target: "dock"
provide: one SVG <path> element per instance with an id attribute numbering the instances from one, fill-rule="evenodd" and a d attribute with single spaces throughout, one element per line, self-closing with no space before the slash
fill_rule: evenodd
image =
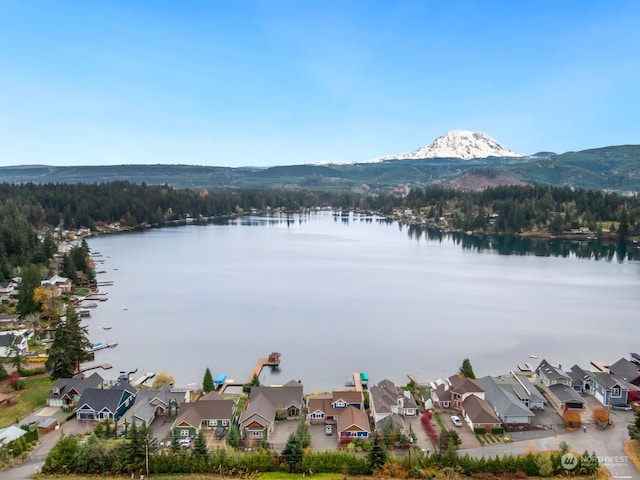
<path id="1" fill-rule="evenodd" d="M 278 352 L 272 352 L 267 358 L 263 357 L 259 358 L 249 378 L 247 383 L 251 382 L 255 376 L 259 376 L 261 372 L 264 367 L 279 367 L 281 354 Z"/>
<path id="2" fill-rule="evenodd" d="M 275 368 L 279 367 L 280 363 L 281 355 L 279 352 L 273 352 L 267 357 L 263 357 L 259 358 L 254 367 L 246 383 L 251 383 L 256 376 L 259 377 L 264 367 L 270 367 Z M 219 392 L 221 395 L 228 386 L 242 386 L 245 384 L 229 380 L 223 383 L 220 388 Z"/>
<path id="3" fill-rule="evenodd" d="M 354 372 L 353 375 L 354 381 L 353 381 L 355 389 L 358 393 L 363 391 L 363 386 L 361 381 L 360 372 Z"/>
<path id="4" fill-rule="evenodd" d="M 107 370 L 113 368 L 111 364 L 106 363 L 102 363 L 104 364 L 95 365 L 79 369 L 81 373 L 84 372 L 102 368 L 102 369 Z"/>
<path id="5" fill-rule="evenodd" d="M 151 373 L 146 373 L 142 375 L 139 379 L 134 380 L 131 384 L 134 387 L 138 387 L 142 385 L 149 380 L 155 377 L 155 375 L 157 374 L 149 372 Z"/>

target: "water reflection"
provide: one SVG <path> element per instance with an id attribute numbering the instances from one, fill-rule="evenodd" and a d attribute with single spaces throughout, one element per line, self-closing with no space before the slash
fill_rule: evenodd
<path id="1" fill-rule="evenodd" d="M 568 257 L 573 256 L 579 258 L 610 261 L 614 259 L 620 262 L 627 260 L 640 260 L 640 248 L 629 248 L 625 243 L 605 243 L 597 241 L 587 242 L 552 240 L 508 236 L 470 235 L 459 232 L 443 232 L 438 229 L 427 228 L 417 225 L 409 225 L 407 229 L 408 237 L 420 241 L 424 236 L 424 240 L 441 242 L 446 237 L 451 238 L 455 244 L 460 245 L 463 249 L 478 252 L 494 251 L 502 255 L 531 255 L 549 257 Z"/>

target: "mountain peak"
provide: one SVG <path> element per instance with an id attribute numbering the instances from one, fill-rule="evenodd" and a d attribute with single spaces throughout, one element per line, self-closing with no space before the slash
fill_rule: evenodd
<path id="1" fill-rule="evenodd" d="M 437 138 L 434 142 L 427 146 L 422 147 L 417 150 L 412 152 L 390 155 L 377 159 L 377 161 L 391 160 L 438 158 L 457 158 L 467 160 L 476 158 L 497 157 L 520 157 L 524 156 L 505 147 L 484 133 L 460 130 L 450 132 Z"/>

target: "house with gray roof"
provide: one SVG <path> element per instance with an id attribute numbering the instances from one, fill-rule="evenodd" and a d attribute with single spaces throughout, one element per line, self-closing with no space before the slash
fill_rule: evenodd
<path id="1" fill-rule="evenodd" d="M 58 378 L 47 394 L 46 400 L 47 406 L 55 407 L 70 408 L 76 405 L 85 390 L 89 388 L 95 389 L 100 387 L 103 382 L 103 378 L 96 372 L 87 377 L 83 372 L 71 378 Z"/>
<path id="2" fill-rule="evenodd" d="M 301 413 L 303 406 L 303 385 L 293 380 L 281 386 L 258 386 L 250 388 L 249 401 L 239 420 L 241 436 L 247 441 L 262 440 L 271 432 L 277 419 L 295 418 Z"/>
<path id="3" fill-rule="evenodd" d="M 177 414 L 182 404 L 188 402 L 189 397 L 188 393 L 183 390 L 174 390 L 172 385 L 167 384 L 159 389 L 138 390 L 133 405 L 122 417 L 122 422 L 135 423 L 139 425 L 144 424 L 149 425 L 155 420 L 156 416 L 164 416 L 169 415 L 172 411 Z"/>
<path id="4" fill-rule="evenodd" d="M 638 365 L 624 358 L 622 358 L 609 366 L 609 373 L 634 385 L 640 386 L 640 371 Z"/>
<path id="5" fill-rule="evenodd" d="M 636 388 L 628 382 L 622 379 L 607 373 L 603 373 L 596 375 L 590 373 L 585 380 L 585 390 L 605 406 L 627 405 L 628 401 L 628 391 Z"/>
<path id="6" fill-rule="evenodd" d="M 478 382 L 485 392 L 485 399 L 501 422 L 506 425 L 515 425 L 530 424 L 532 419 L 536 415 L 528 408 L 527 408 L 513 392 L 510 385 L 506 382 L 498 377 L 486 376 L 478 379 Z"/>
<path id="7" fill-rule="evenodd" d="M 137 393 L 135 389 L 127 381 L 121 381 L 110 388 L 97 388 L 85 389 L 77 404 L 76 417 L 79 420 L 101 420 L 106 419 L 118 421 L 133 404 Z"/>
<path id="8" fill-rule="evenodd" d="M 531 381 L 528 376 L 513 372 L 508 375 L 504 375 L 500 377 L 503 381 L 511 387 L 513 394 L 517 396 L 526 408 L 527 407 L 533 411 L 538 410 L 543 410 L 545 405 L 547 402 L 545 399 L 536 387 Z"/>
<path id="9" fill-rule="evenodd" d="M 556 366 L 543 359 L 539 365 L 535 372 L 535 377 L 536 385 L 541 389 L 551 405 L 557 410 L 561 412 L 567 408 L 578 409 L 583 409 L 585 405 L 585 401 L 577 391 L 572 386 L 572 380 L 571 376 L 562 370 L 560 366 Z"/>

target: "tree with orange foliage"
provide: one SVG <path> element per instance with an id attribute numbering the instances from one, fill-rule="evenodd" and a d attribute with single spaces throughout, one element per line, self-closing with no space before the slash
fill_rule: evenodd
<path id="1" fill-rule="evenodd" d="M 600 427 L 609 423 L 610 413 L 608 409 L 604 407 L 597 407 L 592 413 L 592 418 L 597 422 Z"/>
<path id="2" fill-rule="evenodd" d="M 581 423 L 581 416 L 578 410 L 572 409 L 566 409 L 563 415 L 563 419 L 565 423 L 567 428 L 578 428 Z"/>

